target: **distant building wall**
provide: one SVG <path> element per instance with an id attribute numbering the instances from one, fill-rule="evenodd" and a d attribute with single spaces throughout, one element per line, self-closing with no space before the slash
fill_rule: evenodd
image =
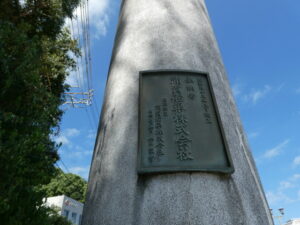
<path id="1" fill-rule="evenodd" d="M 65 217 L 74 224 L 79 225 L 80 225 L 81 222 L 83 207 L 85 205 L 71 198 L 64 195 L 60 195 L 62 196 L 56 196 L 47 198 L 46 203 L 46 205 L 51 206 L 59 207 L 60 211 L 59 210 L 59 214 Z"/>

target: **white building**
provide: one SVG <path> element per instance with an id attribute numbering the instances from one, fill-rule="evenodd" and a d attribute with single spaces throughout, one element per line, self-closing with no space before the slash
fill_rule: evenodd
<path id="1" fill-rule="evenodd" d="M 285 225 L 300 225 L 300 219 L 299 218 L 297 219 L 293 219 L 288 221 Z"/>
<path id="2" fill-rule="evenodd" d="M 60 209 L 59 214 L 65 217 L 74 224 L 79 225 L 81 224 L 82 213 L 84 204 L 64 195 L 60 195 L 62 196 L 48 197 L 46 200 L 46 205 L 51 207 L 52 206 L 57 207 Z"/>

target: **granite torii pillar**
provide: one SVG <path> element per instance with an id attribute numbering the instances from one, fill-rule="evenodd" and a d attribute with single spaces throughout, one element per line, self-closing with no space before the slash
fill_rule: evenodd
<path id="1" fill-rule="evenodd" d="M 89 178 L 87 196 L 84 209 L 83 220 L 83 225 L 272 225 L 273 223 L 265 196 L 241 123 L 210 21 L 204 0 L 123 0 L 120 11 L 119 22 L 109 71 L 101 117 Z M 231 174 L 198 171 L 194 172 L 156 173 L 148 175 L 138 174 L 137 169 L 138 158 L 139 118 L 139 87 L 140 71 L 146 70 L 179 70 L 202 71 L 208 74 L 220 118 L 220 122 L 224 129 L 224 134 L 235 171 Z"/>

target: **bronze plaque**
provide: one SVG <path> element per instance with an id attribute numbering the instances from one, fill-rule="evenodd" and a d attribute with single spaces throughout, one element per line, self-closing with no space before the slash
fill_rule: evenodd
<path id="1" fill-rule="evenodd" d="M 162 71 L 146 71 L 140 72 L 139 126 L 138 173 L 155 173 L 195 171 L 230 173 L 234 171 L 226 143 L 209 77 L 206 73 L 186 71 L 173 71 L 166 70 Z"/>

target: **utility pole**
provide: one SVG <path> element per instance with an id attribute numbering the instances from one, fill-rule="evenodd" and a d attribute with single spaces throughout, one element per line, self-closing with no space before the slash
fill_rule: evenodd
<path id="1" fill-rule="evenodd" d="M 94 91 L 95 90 L 91 89 L 86 92 L 68 92 L 64 93 L 66 97 L 66 101 L 62 104 L 64 105 L 68 105 L 74 108 L 83 108 L 91 105 L 94 93 Z"/>
<path id="2" fill-rule="evenodd" d="M 88 188 L 83 217 L 83 225 L 273 225 L 272 218 L 236 107 L 210 21 L 204 0 L 123 0 L 121 6 L 119 20 L 107 83 L 105 96 L 89 178 Z"/>
<path id="3" fill-rule="evenodd" d="M 279 214 L 276 215 L 272 213 L 273 211 L 271 208 L 270 210 L 272 214 L 273 218 L 278 219 L 279 223 L 279 225 L 282 225 L 282 219 L 284 216 L 284 209 L 283 208 L 279 208 L 279 210 L 278 208 Z"/>

